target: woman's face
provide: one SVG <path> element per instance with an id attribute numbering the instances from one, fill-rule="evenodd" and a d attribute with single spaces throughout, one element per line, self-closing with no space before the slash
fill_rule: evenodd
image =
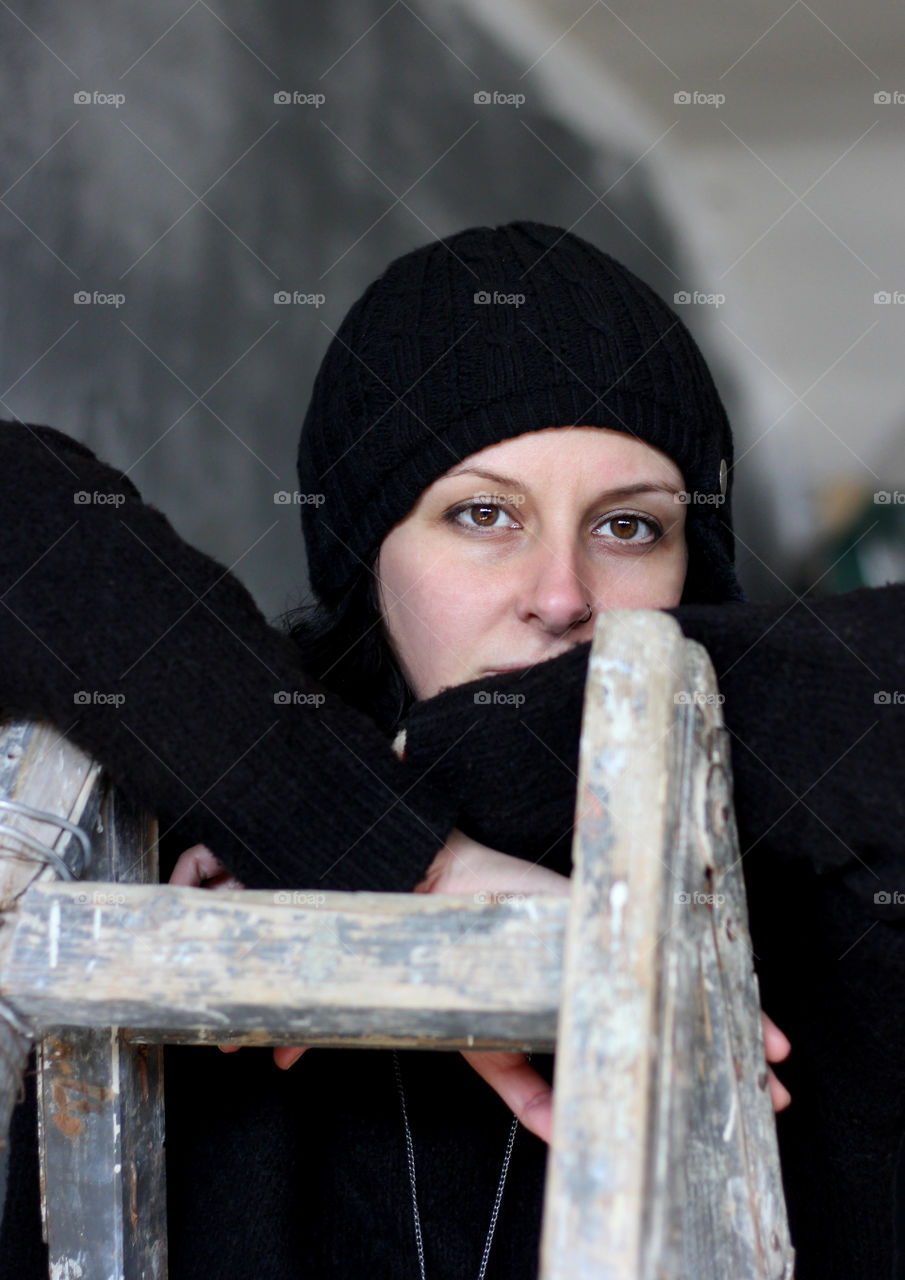
<path id="1" fill-rule="evenodd" d="M 675 496 L 685 488 L 681 471 L 666 454 L 617 430 L 582 426 L 536 430 L 487 447 L 455 465 L 423 492 L 413 510 L 383 539 L 376 565 L 382 618 L 399 664 L 418 700 L 507 668 L 532 666 L 592 638 L 595 614 L 607 608 L 668 608 L 679 604 L 686 572 L 685 505 Z"/>

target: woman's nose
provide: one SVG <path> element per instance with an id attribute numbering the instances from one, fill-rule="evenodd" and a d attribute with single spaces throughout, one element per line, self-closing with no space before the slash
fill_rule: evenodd
<path id="1" fill-rule="evenodd" d="M 522 589 L 521 609 L 526 618 L 532 616 L 541 621 L 546 629 L 554 633 L 562 633 L 588 617 L 588 607 L 592 594 L 582 574 L 582 558 L 576 546 L 565 546 L 549 543 L 538 546 L 536 558 L 530 568 L 526 565 L 527 578 Z"/>

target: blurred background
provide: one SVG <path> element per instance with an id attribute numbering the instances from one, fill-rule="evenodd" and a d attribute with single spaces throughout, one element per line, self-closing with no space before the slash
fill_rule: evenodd
<path id="1" fill-rule="evenodd" d="M 674 305 L 704 348 L 735 428 L 739 576 L 751 598 L 778 601 L 905 578 L 905 164 L 905 21 L 901 5 L 840 0 L 590 0 L 347 0 L 329 5 L 277 0 L 166 0 L 130 5 L 101 0 L 0 4 L 0 239 L 3 269 L 0 416 L 60 427 L 124 472 L 187 540 L 233 569 L 271 620 L 307 597 L 298 507 L 276 499 L 294 489 L 298 434 L 320 357 L 348 307 L 396 255 L 471 225 L 529 219 L 566 226 L 622 260 Z"/>
<path id="2" fill-rule="evenodd" d="M 274 496 L 295 490 L 296 440 L 318 363 L 347 308 L 391 259 L 425 242 L 471 225 L 527 218 L 566 226 L 620 258 L 677 307 L 711 363 L 737 435 L 735 485 L 740 575 L 750 597 L 773 601 L 905 578 L 905 274 L 900 214 L 904 204 L 905 32 L 901 7 L 838 0 L 649 2 L 564 0 L 350 0 L 334 5 L 163 0 L 147 6 L 31 0 L 0 9 L 2 154 L 0 217 L 5 280 L 0 358 L 0 415 L 58 426 L 124 471 L 185 538 L 235 571 L 270 619 L 305 598 L 307 587 L 297 507 Z"/>

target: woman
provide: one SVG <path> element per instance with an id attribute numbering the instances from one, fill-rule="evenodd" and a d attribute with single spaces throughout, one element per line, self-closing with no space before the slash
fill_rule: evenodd
<path id="1" fill-rule="evenodd" d="M 584 597 L 590 595 L 599 608 L 673 608 L 681 599 L 688 562 L 683 475 L 668 455 L 624 433 L 601 427 L 574 427 L 534 430 L 473 453 L 426 488 L 409 514 L 383 538 L 373 572 L 383 633 L 408 690 L 419 700 L 494 672 L 487 656 L 505 654 L 507 667 L 524 670 L 590 637 L 594 623 Z M 449 839 L 416 890 L 477 891 L 495 887 L 497 891 L 568 892 L 568 880 L 557 872 L 487 849 L 457 833 Z M 465 1056 L 538 1135 L 549 1139 L 550 1091 L 535 1071 L 521 1069 L 522 1055 L 474 1053 Z M 235 887 L 238 883 L 203 845 L 184 852 L 170 880 L 174 883 Z M 479 481 L 503 476 L 518 477 L 518 492 L 494 493 Z M 788 1093 L 770 1071 L 776 1108 L 788 1101 Z M 274 1056 L 281 1067 L 291 1065 L 302 1052 L 278 1049 Z M 784 1045 L 767 1019 L 768 1044 Z"/>
<path id="2" fill-rule="evenodd" d="M 764 1002 L 796 1044 L 795 1105 L 779 1117 L 793 1121 L 783 1155 L 800 1275 L 888 1275 L 892 1256 L 892 1169 L 902 1126 L 902 1030 L 892 1009 L 879 1037 L 864 1030 L 877 993 L 894 990 L 899 932 L 876 919 L 856 947 L 857 981 L 837 983 L 826 946 L 870 914 L 857 875 L 863 866 L 894 870 L 902 810 L 891 785 L 902 765 L 901 715 L 880 718 L 840 777 L 829 775 L 862 711 L 863 679 L 894 679 L 896 654 L 880 628 L 902 605 L 895 588 L 791 611 L 743 605 L 732 565 L 730 428 L 705 365 L 681 322 L 641 282 L 576 236 L 533 224 L 467 231 L 397 260 L 350 310 L 320 369 L 301 438 L 299 487 L 324 499 L 302 505 L 311 580 L 326 620 L 294 628 L 295 649 L 265 624 L 247 594 L 219 565 L 182 544 L 162 517 L 88 451 L 47 428 L 9 428 L 0 462 L 19 463 L 18 500 L 29 538 L 3 546 L 5 703 L 61 724 L 160 817 L 170 841 L 163 871 L 186 845 L 204 845 L 246 885 L 443 891 L 457 887 L 456 841 L 469 839 L 472 882 L 510 888 L 512 867 L 489 864 L 504 855 L 539 864 L 530 874 L 567 874 L 582 691 L 594 615 L 617 603 L 666 607 L 714 656 L 733 740 L 736 799 Z M 291 1074 L 268 1073 L 257 1050 L 228 1058 L 180 1047 L 168 1051 L 168 1164 L 172 1274 L 418 1275 L 413 1226 L 418 1209 L 427 1275 L 479 1273 L 510 1135 L 511 1111 L 453 1054 L 394 1055 L 318 1050 Z M 534 1132 L 516 1134 L 486 1276 L 534 1274 L 545 1148 Z M 71 522 L 65 487 L 125 491 L 116 517 L 105 504 Z M 123 693 L 122 716 L 91 703 L 73 726 L 73 684 Z M 783 729 L 802 694 L 817 732 L 802 745 Z M 499 479 L 447 474 L 483 453 L 516 501 L 502 503 Z M 524 703 L 490 701 L 476 714 L 475 692 L 519 689 Z M 324 691 L 322 706 L 273 700 L 285 689 Z M 860 699 L 853 707 L 826 680 L 839 670 Z M 865 770 L 876 773 L 882 807 L 863 794 Z M 522 1082 L 534 1068 L 549 1083 L 552 1060 L 520 1065 Z M 418 1195 L 408 1177 L 409 1140 L 418 1166 Z M 808 1164 L 805 1142 L 817 1136 L 821 1158 Z M 22 631 L 63 656 L 56 665 Z M 397 761 L 386 740 L 405 727 Z M 80 566 L 85 588 L 75 597 L 69 584 Z"/>

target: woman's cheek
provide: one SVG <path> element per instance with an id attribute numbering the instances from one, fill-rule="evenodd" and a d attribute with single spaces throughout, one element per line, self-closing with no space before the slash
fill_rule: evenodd
<path id="1" fill-rule="evenodd" d="M 640 556 L 626 568 L 614 558 L 599 584 L 598 600 L 600 609 L 619 608 L 672 608 L 680 603 L 686 571 L 686 559 L 683 547 L 678 547 L 667 554 Z"/>
<path id="2" fill-rule="evenodd" d="M 475 584 L 468 575 L 450 574 L 448 581 L 439 580 L 421 591 L 413 613 L 420 621 L 409 634 L 410 666 L 422 690 L 420 697 L 432 696 L 441 689 L 467 682 L 477 676 L 479 649 L 486 649 L 486 636 L 492 625 L 488 604 L 484 599 L 487 584 Z"/>

